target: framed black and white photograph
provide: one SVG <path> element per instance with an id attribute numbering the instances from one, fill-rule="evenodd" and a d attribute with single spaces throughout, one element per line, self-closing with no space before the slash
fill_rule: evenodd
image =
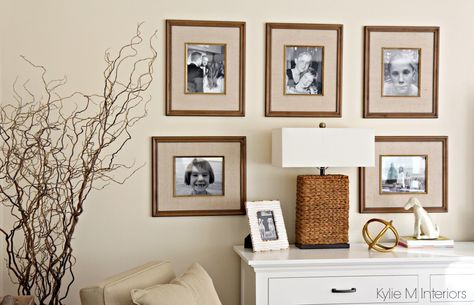
<path id="1" fill-rule="evenodd" d="M 428 193 L 427 184 L 427 169 L 428 155 L 414 155 L 410 156 L 404 155 L 380 155 L 380 194 L 406 194 L 410 195 L 417 194 L 424 194 Z"/>
<path id="2" fill-rule="evenodd" d="M 323 95 L 323 68 L 324 46 L 284 46 L 285 50 L 285 85 L 281 87 L 285 89 L 285 94 L 312 95 Z"/>
<path id="3" fill-rule="evenodd" d="M 428 212 L 448 212 L 448 137 L 444 136 L 375 136 L 375 167 L 359 168 L 359 212 L 364 213 L 410 213 L 403 208 L 411 196 L 417 198 Z"/>
<path id="4" fill-rule="evenodd" d="M 174 169 L 175 182 L 175 196 L 224 196 L 224 157 L 195 156 L 195 157 L 177 157 L 174 157 L 175 171 Z"/>
<path id="5" fill-rule="evenodd" d="M 419 97 L 420 80 L 419 75 L 421 49 L 414 49 L 402 48 L 398 49 L 386 48 L 382 48 L 384 64 L 383 65 L 383 96 L 404 97 Z"/>
<path id="6" fill-rule="evenodd" d="M 245 215 L 246 185 L 246 137 L 236 136 L 219 136 L 199 137 L 152 137 L 152 212 L 154 217 L 169 216 L 206 216 L 229 215 Z"/>
<path id="7" fill-rule="evenodd" d="M 265 90 L 265 116 L 270 117 L 341 117 L 342 83 L 342 59 L 343 25 L 339 24 L 280 23 L 266 23 L 266 55 Z"/>
<path id="8" fill-rule="evenodd" d="M 246 202 L 246 209 L 250 227 L 250 233 L 252 241 L 253 252 L 285 249 L 289 247 L 287 235 L 280 203 L 279 201 L 255 201 L 255 202 Z"/>
<path id="9" fill-rule="evenodd" d="M 407 26 L 365 26 L 364 31 L 364 85 L 363 98 L 364 118 L 438 118 L 439 34 L 439 27 Z"/>
<path id="10" fill-rule="evenodd" d="M 189 94 L 199 93 L 206 94 L 225 94 L 226 48 L 226 44 L 212 43 L 201 44 L 191 43 L 186 43 L 187 62 L 186 63 L 186 93 Z"/>
<path id="11" fill-rule="evenodd" d="M 257 217 L 259 226 L 260 236 L 263 241 L 267 241 L 276 240 L 278 239 L 278 234 L 275 225 L 275 221 L 274 217 L 273 212 L 272 210 L 265 210 L 261 211 L 257 211 Z"/>
<path id="12" fill-rule="evenodd" d="M 166 75 L 165 79 L 166 85 L 166 115 L 171 116 L 245 116 L 245 48 L 246 26 L 245 22 L 231 21 L 170 20 L 166 20 Z"/>

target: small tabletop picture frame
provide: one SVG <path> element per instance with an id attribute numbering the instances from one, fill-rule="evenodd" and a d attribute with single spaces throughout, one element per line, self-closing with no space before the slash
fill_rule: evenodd
<path id="1" fill-rule="evenodd" d="M 438 118 L 438 81 L 439 59 L 439 27 L 397 26 L 364 26 L 364 33 L 364 118 Z"/>
<path id="2" fill-rule="evenodd" d="M 342 75 L 342 58 L 343 24 L 312 24 L 290 23 L 266 23 L 266 32 L 265 113 L 267 117 L 341 117 Z"/>
<path id="3" fill-rule="evenodd" d="M 290 246 L 289 245 L 281 207 L 279 201 L 256 201 L 252 202 L 246 202 L 246 207 L 250 228 L 250 232 L 253 250 L 255 252 L 286 249 Z"/>
<path id="4" fill-rule="evenodd" d="M 152 217 L 175 216 L 204 216 L 245 215 L 246 185 L 246 137 L 240 136 L 213 136 L 211 137 L 152 137 Z"/>
<path id="5" fill-rule="evenodd" d="M 166 115 L 171 116 L 245 116 L 245 22 L 221 21 L 171 20 L 166 20 Z"/>
<path id="6" fill-rule="evenodd" d="M 428 212 L 448 212 L 448 137 L 444 136 L 375 136 L 375 149 L 376 163 L 375 167 L 359 169 L 359 193 L 360 213 L 410 213 L 403 209 L 410 197 L 416 197 Z"/>

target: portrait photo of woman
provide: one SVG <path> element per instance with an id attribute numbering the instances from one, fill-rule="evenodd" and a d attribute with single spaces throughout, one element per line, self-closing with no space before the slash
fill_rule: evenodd
<path id="1" fill-rule="evenodd" d="M 419 78 L 420 56 L 420 49 L 393 49 L 383 48 L 383 58 L 384 62 L 383 67 L 383 96 L 415 97 L 419 97 Z"/>

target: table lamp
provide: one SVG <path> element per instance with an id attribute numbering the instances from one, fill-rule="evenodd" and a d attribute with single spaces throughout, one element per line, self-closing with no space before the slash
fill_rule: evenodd
<path id="1" fill-rule="evenodd" d="M 297 180 L 296 221 L 295 243 L 297 247 L 305 249 L 330 248 L 349 248 L 348 237 L 349 221 L 349 180 L 347 175 L 326 175 L 326 167 L 373 167 L 375 158 L 374 131 L 369 129 L 347 128 L 325 128 L 325 124 L 321 123 L 319 128 L 283 128 L 272 130 L 272 165 L 280 167 L 315 167 L 320 169 L 320 175 L 298 175 Z"/>

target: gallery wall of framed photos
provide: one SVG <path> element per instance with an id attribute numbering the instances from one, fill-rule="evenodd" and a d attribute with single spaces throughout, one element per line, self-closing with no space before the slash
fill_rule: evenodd
<path id="1" fill-rule="evenodd" d="M 172 116 L 245 116 L 245 22 L 223 21 L 166 20 L 166 114 Z M 267 23 L 265 34 L 265 117 L 287 117 L 342 118 L 343 24 L 287 23 Z M 396 119 L 438 118 L 439 26 L 364 26 L 363 118 Z M 399 141 L 379 152 L 376 169 L 360 169 L 359 207 L 361 213 L 407 212 L 402 209 L 404 195 L 416 196 L 426 201 L 424 207 L 433 212 L 447 212 L 448 184 L 447 136 L 426 136 L 377 137 L 378 146 L 383 146 L 383 142 Z M 223 156 L 208 154 L 191 156 L 192 152 L 175 152 L 188 157 L 169 156 L 159 162 L 159 142 L 166 138 L 154 137 L 153 142 L 152 161 L 153 181 L 153 216 L 228 215 L 242 214 L 245 194 L 232 201 L 240 203 L 240 210 L 228 203 L 215 207 L 216 196 L 227 198 L 224 192 L 224 173 L 228 170 Z M 205 185 L 205 197 L 187 177 L 182 181 L 183 172 L 198 176 Z M 433 140 L 442 142 L 441 154 L 425 145 Z M 214 186 L 214 168 L 219 168 L 216 177 L 222 177 Z M 163 171 L 172 161 L 173 172 Z M 241 167 L 246 168 L 245 157 L 241 162 Z M 384 197 L 397 194 L 401 197 L 394 201 L 395 196 Z M 172 182 L 163 182 L 173 176 Z M 205 180 L 200 171 L 207 173 Z M 406 141 L 408 146 L 400 151 Z M 245 143 L 241 152 L 245 155 Z M 224 108 L 231 104 L 233 109 Z M 186 201 L 191 205 L 186 209 Z M 170 203 L 170 207 L 162 208 Z"/>

